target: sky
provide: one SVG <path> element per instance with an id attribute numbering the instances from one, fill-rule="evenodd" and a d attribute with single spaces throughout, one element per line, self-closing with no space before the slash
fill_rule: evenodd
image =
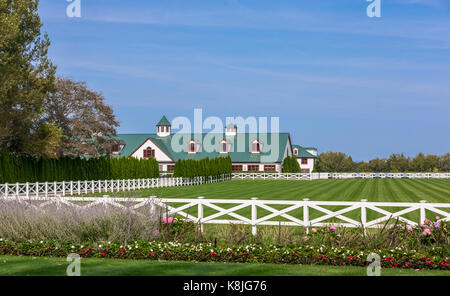
<path id="1" fill-rule="evenodd" d="M 414 156 L 420 152 L 427 154 L 443 154 L 450 151 L 450 0 L 381 0 L 381 17 L 369 18 L 365 12 L 370 3 L 365 0 L 297 0 L 293 1 L 241 0 L 174 1 L 132 0 L 81 0 L 81 18 L 69 18 L 66 14 L 67 0 L 40 0 L 39 11 L 44 30 L 52 41 L 48 54 L 57 67 L 58 75 L 87 82 L 89 88 L 102 93 L 107 103 L 113 107 L 120 124 L 118 133 L 154 133 L 156 124 L 164 114 L 170 120 L 178 116 L 193 117 L 195 108 L 202 108 L 204 117 L 217 116 L 224 119 L 229 116 L 279 117 L 280 131 L 290 133 L 293 144 L 318 148 L 319 152 L 334 151 L 345 152 L 360 161 L 377 157 L 388 157 L 392 152 Z"/>

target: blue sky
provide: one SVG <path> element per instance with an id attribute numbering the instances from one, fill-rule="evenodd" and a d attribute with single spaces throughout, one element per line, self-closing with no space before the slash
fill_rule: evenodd
<path id="1" fill-rule="evenodd" d="M 155 132 L 155 125 L 164 113 L 170 120 L 177 116 L 192 117 L 194 108 L 203 108 L 203 116 L 280 116 L 280 131 L 290 133 L 294 144 L 317 147 L 320 152 L 341 151 L 351 155 L 356 161 L 402 152 L 414 157 L 418 152 L 441 154 L 450 151 L 450 0 L 382 0 L 381 18 L 366 17 L 366 0 L 341 0 L 271 1 L 261 0 L 155 1 L 81 0 L 82 18 L 67 18 L 66 12 L 67 0 L 40 0 L 40 13 L 44 28 L 52 42 L 49 55 L 58 68 L 58 74 L 87 82 L 90 88 L 101 92 L 113 107 L 120 122 L 119 133 L 142 133 Z"/>

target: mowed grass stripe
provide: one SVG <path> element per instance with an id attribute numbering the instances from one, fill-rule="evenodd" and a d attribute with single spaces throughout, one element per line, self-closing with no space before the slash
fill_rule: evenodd
<path id="1" fill-rule="evenodd" d="M 438 196 L 448 200 L 450 203 L 450 184 L 448 184 L 448 187 L 444 186 L 443 187 L 441 182 L 433 182 L 438 180 L 429 180 L 431 181 L 427 182 L 424 180 L 415 180 L 416 182 L 414 183 L 418 186 L 420 186 L 424 189 L 427 189 L 431 197 Z"/>

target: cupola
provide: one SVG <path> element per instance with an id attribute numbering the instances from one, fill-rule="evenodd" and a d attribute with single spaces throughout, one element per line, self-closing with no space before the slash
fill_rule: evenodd
<path id="1" fill-rule="evenodd" d="M 157 135 L 160 137 L 165 137 L 170 135 L 171 133 L 171 125 L 170 123 L 165 116 L 163 116 L 157 125 Z"/>

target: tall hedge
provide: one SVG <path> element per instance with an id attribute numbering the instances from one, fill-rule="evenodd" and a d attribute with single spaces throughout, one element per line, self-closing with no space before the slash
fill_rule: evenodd
<path id="1" fill-rule="evenodd" d="M 65 157 L 57 159 L 36 158 L 21 156 L 15 156 L 5 153 L 0 155 L 0 183 L 34 182 L 72 181 L 122 179 L 151 178 L 159 177 L 159 167 L 157 161 L 153 158 L 147 159 L 125 158 L 92 158 L 90 159 Z"/>
<path id="2" fill-rule="evenodd" d="M 225 157 L 219 157 L 211 159 L 207 157 L 199 160 L 185 159 L 181 159 L 176 162 L 174 170 L 174 177 L 186 177 L 209 176 L 215 176 L 232 173 L 232 165 L 231 156 Z"/>
<path id="3" fill-rule="evenodd" d="M 282 173 L 297 173 L 301 172 L 301 169 L 296 156 L 294 155 L 292 156 L 287 156 L 283 161 Z"/>

